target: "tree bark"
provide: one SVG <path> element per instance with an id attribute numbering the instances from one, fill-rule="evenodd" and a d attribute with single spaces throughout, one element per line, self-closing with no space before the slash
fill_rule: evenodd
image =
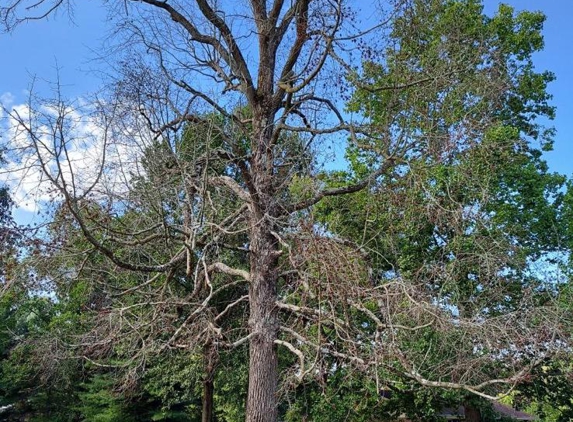
<path id="1" fill-rule="evenodd" d="M 275 218 L 277 214 L 273 189 L 273 157 L 272 148 L 269 144 L 272 134 L 272 119 L 266 109 L 262 107 L 254 113 L 251 172 L 255 192 L 251 192 L 252 202 L 250 221 L 250 264 L 251 280 L 249 289 L 250 303 L 250 311 L 249 326 L 251 335 L 250 346 L 249 378 L 246 422 L 278 422 L 277 388 L 278 384 L 278 356 L 275 342 L 277 338 L 279 325 L 276 306 L 278 271 L 278 241 L 273 235 Z"/>
<path id="2" fill-rule="evenodd" d="M 214 394 L 214 384 L 212 379 L 205 379 L 203 383 L 203 394 L 202 417 L 202 422 L 213 422 L 213 410 L 214 404 L 213 400 Z"/>
<path id="3" fill-rule="evenodd" d="M 253 247 L 251 254 L 250 316 L 249 324 L 252 335 L 250 343 L 250 350 L 249 379 L 246 422 L 276 422 L 278 418 L 277 399 L 276 394 L 278 383 L 278 359 L 275 341 L 278 333 L 278 321 L 275 307 L 276 295 L 277 267 L 276 241 L 265 228 L 266 224 L 261 224 L 255 227 L 252 239 Z"/>
<path id="4" fill-rule="evenodd" d="M 205 375 L 203 381 L 202 413 L 202 422 L 214 422 L 214 383 L 215 371 L 217 363 L 217 358 L 216 353 L 212 344 L 208 344 L 204 350 L 204 363 Z"/>
<path id="5" fill-rule="evenodd" d="M 480 422 L 481 420 L 481 415 L 479 410 L 473 406 L 471 405 L 466 405 L 465 408 L 465 417 L 467 422 Z"/>

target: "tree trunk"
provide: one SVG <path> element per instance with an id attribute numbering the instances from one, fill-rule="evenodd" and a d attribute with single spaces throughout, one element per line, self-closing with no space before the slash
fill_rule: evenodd
<path id="1" fill-rule="evenodd" d="M 465 420 L 468 422 L 480 422 L 481 420 L 481 415 L 479 409 L 478 409 L 471 405 L 466 405 L 465 408 Z"/>
<path id="2" fill-rule="evenodd" d="M 276 307 L 278 270 L 278 241 L 273 235 L 276 199 L 273 194 L 273 167 L 272 149 L 268 145 L 272 131 L 272 125 L 266 123 L 272 120 L 262 112 L 255 114 L 253 121 L 253 157 L 251 165 L 252 182 L 255 192 L 250 192 L 253 199 L 250 220 L 250 273 L 251 277 L 249 289 L 250 302 L 250 311 L 249 326 L 251 335 L 250 344 L 249 378 L 246 422 L 278 422 L 278 404 L 276 395 L 278 384 L 278 359 L 275 341 L 277 337 L 279 327 Z"/>
<path id="3" fill-rule="evenodd" d="M 203 383 L 203 394 L 202 417 L 202 422 L 213 422 L 213 404 L 214 384 L 212 379 L 205 379 Z"/>
<path id="4" fill-rule="evenodd" d="M 202 422 L 214 422 L 214 383 L 215 371 L 217 363 L 217 356 L 212 344 L 208 344 L 204 350 L 204 364 L 205 376 L 203 380 L 202 414 Z"/>
<path id="5" fill-rule="evenodd" d="M 251 251 L 250 319 L 249 324 L 252 335 L 250 343 L 249 379 L 246 422 L 276 422 L 278 418 L 277 399 L 276 394 L 278 382 L 278 359 L 275 341 L 278 333 L 278 323 L 275 306 L 276 296 L 277 266 L 276 241 L 269 232 L 264 233 L 262 227 L 257 226 L 255 230 L 256 234 L 252 239 L 252 243 L 259 245 Z"/>

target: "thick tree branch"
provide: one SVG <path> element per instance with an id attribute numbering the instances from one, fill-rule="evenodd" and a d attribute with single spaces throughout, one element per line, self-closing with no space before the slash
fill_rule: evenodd
<path id="1" fill-rule="evenodd" d="M 196 0 L 199 7 L 205 18 L 215 26 L 222 36 L 228 47 L 232 60 L 229 56 L 226 61 L 231 68 L 236 70 L 235 73 L 242 79 L 244 92 L 251 103 L 254 104 L 256 100 L 256 93 L 251 75 L 241 50 L 238 45 L 235 37 L 226 23 L 211 7 L 206 0 Z"/>
<path id="2" fill-rule="evenodd" d="M 182 26 L 189 34 L 194 41 L 213 47 L 218 54 L 222 57 L 225 62 L 243 81 L 242 85 L 243 91 L 249 100 L 253 103 L 256 99 L 253 83 L 248 67 L 232 33 L 226 24 L 213 10 L 205 0 L 196 0 L 199 8 L 207 20 L 219 31 L 229 48 L 228 51 L 217 38 L 201 33 L 197 27 L 179 11 L 166 1 L 158 0 L 137 0 L 166 11 L 171 16 L 172 20 Z M 212 69 L 217 73 L 217 68 Z"/>
<path id="3" fill-rule="evenodd" d="M 217 271 L 228 275 L 240 277 L 246 281 L 249 282 L 251 279 L 249 272 L 244 270 L 232 268 L 221 262 L 217 262 L 209 265 L 207 271 L 209 273 L 213 271 Z"/>
<path id="4" fill-rule="evenodd" d="M 230 190 L 240 199 L 247 203 L 251 203 L 251 198 L 250 194 L 246 191 L 232 178 L 228 176 L 215 176 L 208 179 L 211 184 L 218 186 L 225 186 Z"/>

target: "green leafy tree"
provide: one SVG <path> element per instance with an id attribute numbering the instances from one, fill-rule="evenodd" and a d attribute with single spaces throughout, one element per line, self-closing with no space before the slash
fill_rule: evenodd
<path id="1" fill-rule="evenodd" d="M 379 153 L 393 143 L 414 147 L 402 158 L 402 165 L 367 191 L 322 202 L 316 216 L 327 231 L 340 238 L 350 239 L 367 255 L 373 284 L 387 283 L 398 275 L 414 285 L 422 286 L 456 317 L 470 317 L 481 321 L 480 334 L 487 332 L 487 318 L 499 318 L 520 308 L 524 300 L 546 305 L 558 301 L 560 279 L 546 280 L 532 269 L 532 262 L 541 259 L 548 265 L 563 259 L 570 247 L 570 237 L 567 231 L 566 177 L 550 172 L 533 142 L 541 140 L 542 149 L 550 148 L 552 131 L 544 129 L 532 120 L 536 115 L 554 116 L 545 87 L 554 77 L 549 73 L 535 73 L 529 56 L 543 45 L 538 32 L 544 19 L 540 14 L 526 12 L 515 15 L 511 8 L 503 5 L 493 19 L 482 16 L 480 2 L 417 2 L 417 12 L 402 17 L 392 33 L 398 47 L 383 64 L 366 63 L 371 85 L 363 85 L 351 103 L 352 110 L 362 111 L 386 131 L 381 136 L 361 139 L 362 143 L 349 149 L 350 171 L 332 173 L 326 180 L 334 187 L 360 179 L 377 163 Z M 444 357 L 460 364 L 459 352 L 479 359 L 475 349 L 484 340 L 430 328 L 404 339 L 402 360 L 412 359 L 410 369 L 426 366 L 429 371 L 444 364 Z M 424 396 L 423 388 L 409 398 L 412 405 L 399 407 L 426 421 L 446 404 L 458 404 L 467 400 L 464 394 L 437 395 L 429 402 L 415 400 Z M 500 81 L 491 75 L 495 59 L 507 61 L 505 79 L 513 85 L 502 102 L 492 101 L 490 93 Z M 425 79 L 436 73 L 434 67 L 442 67 L 456 74 L 455 82 L 425 84 Z M 549 348 L 546 337 L 523 339 L 533 347 Z M 496 374 L 501 368 L 493 362 L 482 369 Z M 452 366 L 451 379 L 464 370 L 462 366 Z M 474 60 L 485 60 L 484 66 L 466 66 Z M 450 60 L 460 55 L 468 59 L 464 64 Z M 482 51 L 486 57 L 470 54 L 472 49 Z M 508 328 L 503 328 L 499 336 L 507 335 Z M 529 290 L 536 292 L 531 297 L 523 293 Z M 408 143 L 412 137 L 418 139 L 415 144 Z M 409 397 L 404 391 L 398 397 Z M 514 27 L 516 35 L 507 31 Z M 480 406 L 487 410 L 487 401 Z"/>

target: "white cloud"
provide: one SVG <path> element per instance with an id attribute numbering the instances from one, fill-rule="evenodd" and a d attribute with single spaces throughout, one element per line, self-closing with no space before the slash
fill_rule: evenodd
<path id="1" fill-rule="evenodd" d="M 7 92 L 0 94 L 0 119 L 4 117 L 4 109 L 6 106 L 6 108 L 10 107 L 13 103 L 15 99 L 15 98 L 10 92 Z"/>
<path id="2" fill-rule="evenodd" d="M 133 173 L 138 173 L 137 162 L 141 152 L 151 139 L 142 131 L 123 127 L 122 122 L 114 122 L 114 116 L 104 116 L 95 109 L 78 100 L 78 108 L 43 105 L 32 111 L 27 104 L 14 104 L 14 97 L 5 93 L 0 98 L 7 112 L 0 124 L 0 130 L 4 135 L 2 140 L 7 149 L 7 164 L 0 167 L 0 183 L 5 183 L 10 187 L 12 196 L 18 208 L 35 213 L 48 204 L 63 199 L 65 191 L 72 197 L 81 197 L 89 194 L 92 199 L 106 199 L 126 191 Z"/>

